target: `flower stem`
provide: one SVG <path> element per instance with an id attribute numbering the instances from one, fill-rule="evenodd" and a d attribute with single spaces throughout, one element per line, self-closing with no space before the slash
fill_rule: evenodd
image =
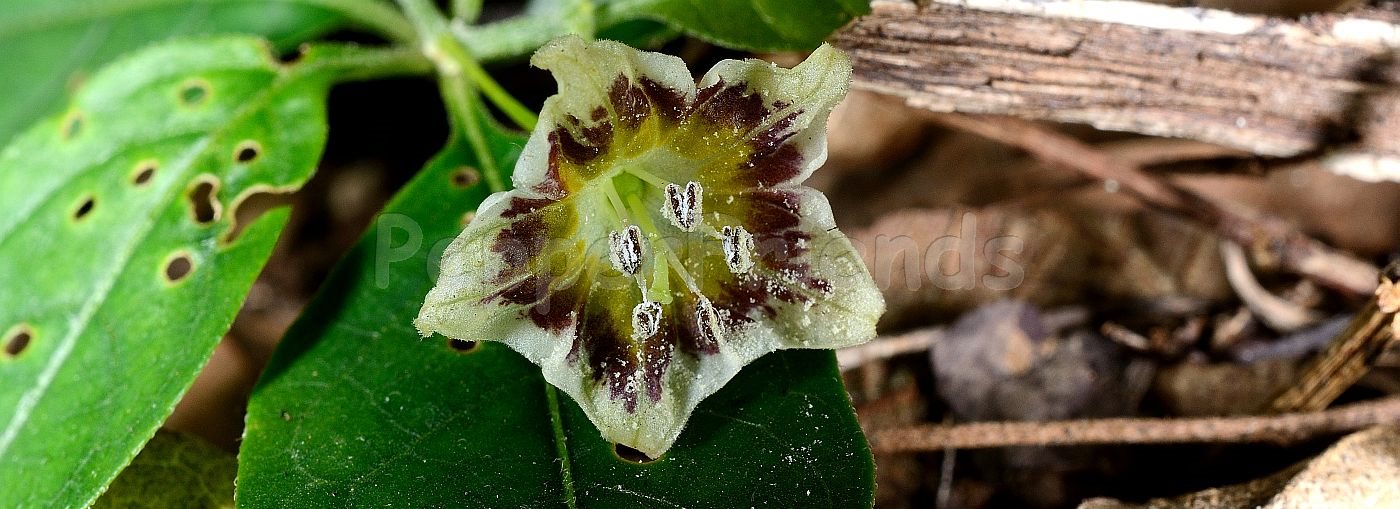
<path id="1" fill-rule="evenodd" d="M 532 52 L 550 40 L 566 33 L 564 28 L 554 19 L 542 15 L 529 13 L 489 23 L 468 26 L 465 22 L 454 22 L 451 26 L 455 36 L 475 55 L 483 61 L 491 61 L 516 58 Z"/>
<path id="2" fill-rule="evenodd" d="M 434 63 L 446 81 L 457 81 L 457 77 L 465 77 L 515 123 L 525 131 L 532 131 L 538 120 L 537 115 L 518 101 L 507 92 L 485 71 L 462 43 L 454 37 L 445 18 L 428 0 L 397 0 L 400 6 L 419 32 L 419 39 L 425 53 Z"/>
<path id="3" fill-rule="evenodd" d="M 452 0 L 451 4 L 453 20 L 459 20 L 465 23 L 471 23 L 477 21 L 482 9 L 483 0 Z"/>
<path id="4" fill-rule="evenodd" d="M 352 24 L 369 30 L 391 41 L 399 43 L 410 43 L 417 38 L 415 28 L 403 14 L 378 0 L 293 0 L 297 2 L 312 5 L 332 11 L 348 20 Z"/>
<path id="5" fill-rule="evenodd" d="M 385 49 L 375 48 L 365 48 L 357 51 L 340 53 L 315 59 L 309 65 L 321 67 L 335 67 L 345 69 L 337 78 L 337 82 L 359 81 L 401 76 L 429 75 L 433 70 L 432 64 L 420 52 L 404 47 L 394 47 Z M 319 46 L 311 46 L 312 51 L 316 51 Z"/>
<path id="6" fill-rule="evenodd" d="M 468 56 L 459 63 L 469 79 L 508 117 L 522 129 L 528 132 L 533 131 L 538 121 L 538 116 L 529 108 L 519 102 L 499 85 L 479 64 L 474 58 Z M 461 50 L 465 56 L 467 51 L 449 35 L 449 37 Z"/>
<path id="7" fill-rule="evenodd" d="M 492 193 L 508 190 L 503 172 L 485 136 L 481 126 L 485 116 L 483 106 L 469 82 L 462 81 L 459 76 L 455 78 L 443 77 L 440 84 L 446 104 L 453 119 L 453 124 L 466 139 L 476 157 L 486 183 Z"/>

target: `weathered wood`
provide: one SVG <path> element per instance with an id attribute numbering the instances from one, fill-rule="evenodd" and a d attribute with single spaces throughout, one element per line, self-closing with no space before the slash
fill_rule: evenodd
<path id="1" fill-rule="evenodd" d="M 1108 0 L 932 0 L 918 6 L 909 1 L 875 0 L 873 11 L 836 34 L 833 42 L 852 54 L 856 87 L 905 97 L 909 104 L 934 111 L 1008 115 L 1090 124 L 1100 128 L 1204 140 L 1276 157 L 1328 150 L 1332 169 L 1368 180 L 1400 180 L 1400 67 L 1394 62 L 1400 43 L 1400 15 L 1379 7 L 1343 14 L 1316 15 L 1297 20 L 1233 14 L 1223 11 Z"/>

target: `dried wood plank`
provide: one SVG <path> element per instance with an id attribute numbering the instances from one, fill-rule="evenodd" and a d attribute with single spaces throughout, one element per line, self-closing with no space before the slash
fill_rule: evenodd
<path id="1" fill-rule="evenodd" d="M 1400 66 L 1394 61 L 1400 45 L 1400 17 L 1392 7 L 1290 19 L 1240 15 L 1221 11 L 1112 0 L 930 0 L 920 6 L 908 1 L 876 0 L 872 12 L 835 34 L 833 42 L 851 54 L 855 68 L 854 87 L 905 97 L 909 105 L 941 112 L 1013 115 L 1028 118 L 1091 124 L 1099 128 L 1202 140 L 1272 156 L 1292 156 L 1326 150 L 1330 168 L 1366 180 L 1400 180 Z"/>

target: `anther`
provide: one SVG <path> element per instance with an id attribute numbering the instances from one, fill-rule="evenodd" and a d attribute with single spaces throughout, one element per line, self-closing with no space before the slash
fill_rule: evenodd
<path id="1" fill-rule="evenodd" d="M 630 225 L 623 231 L 614 231 L 610 233 L 610 259 L 614 268 L 627 275 L 634 275 L 639 271 L 643 254 L 643 246 L 640 229 L 635 225 Z"/>
<path id="2" fill-rule="evenodd" d="M 662 313 L 662 307 L 659 303 L 651 301 L 643 301 L 633 308 L 632 319 L 633 339 L 638 341 L 650 338 L 656 335 L 659 330 Z"/>
<path id="3" fill-rule="evenodd" d="M 723 250 L 726 262 L 733 273 L 739 274 L 748 272 L 752 267 L 751 253 L 754 246 L 753 236 L 741 226 L 724 226 L 722 230 L 723 240 Z"/>
<path id="4" fill-rule="evenodd" d="M 693 231 L 700 220 L 702 212 L 702 199 L 703 187 L 697 182 L 692 181 L 687 183 L 683 190 L 678 184 L 668 183 L 665 188 L 666 203 L 662 211 L 664 216 L 668 218 L 674 226 L 684 231 L 689 232 Z"/>
<path id="5" fill-rule="evenodd" d="M 702 296 L 696 301 L 695 314 L 696 326 L 699 333 L 708 343 L 716 344 L 720 342 L 722 333 L 719 315 L 716 309 L 709 299 Z"/>

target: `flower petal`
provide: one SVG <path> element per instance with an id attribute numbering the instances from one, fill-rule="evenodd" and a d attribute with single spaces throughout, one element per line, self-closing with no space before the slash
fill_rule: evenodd
<path id="1" fill-rule="evenodd" d="M 702 78 L 691 118 L 687 125 L 703 131 L 724 133 L 728 146 L 711 146 L 707 150 L 734 155 L 714 159 L 701 170 L 713 186 L 729 180 L 741 187 L 767 187 L 801 183 L 826 160 L 826 122 L 830 112 L 847 92 L 851 70 L 848 58 L 841 51 L 823 44 L 798 66 L 788 70 L 757 59 L 721 61 Z M 686 136 L 676 136 L 673 140 L 684 144 Z"/>
<path id="2" fill-rule="evenodd" d="M 540 120 L 517 164 L 513 179 L 516 189 L 533 189 L 544 194 L 558 197 L 577 189 L 612 165 L 616 160 L 651 148 L 661 126 L 677 123 L 687 114 L 697 90 L 684 61 L 671 55 L 638 51 L 623 44 L 610 41 L 587 42 L 577 36 L 565 36 L 547 43 L 531 59 L 532 65 L 551 71 L 559 85 L 559 93 L 547 99 L 541 111 Z"/>
<path id="3" fill-rule="evenodd" d="M 568 262 L 570 253 L 576 253 L 573 260 L 580 260 L 587 247 L 569 242 L 577 228 L 577 218 L 573 209 L 560 202 L 526 196 L 513 192 L 492 194 L 480 207 L 476 217 L 444 252 L 436 284 L 427 297 L 414 324 L 423 335 L 437 332 L 449 337 L 476 340 L 512 340 L 520 345 L 516 349 L 534 362 L 547 357 L 552 343 L 561 335 L 563 317 L 541 313 L 537 308 L 540 303 L 549 304 L 557 289 L 571 286 L 584 265 L 578 261 Z"/>

